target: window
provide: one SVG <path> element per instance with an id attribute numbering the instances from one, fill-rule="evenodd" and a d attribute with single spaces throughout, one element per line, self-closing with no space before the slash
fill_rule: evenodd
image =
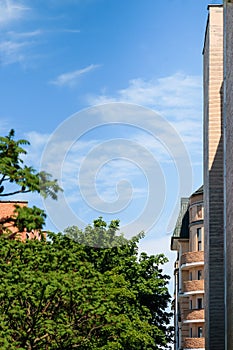
<path id="1" fill-rule="evenodd" d="M 204 337 L 203 336 L 203 332 L 202 327 L 198 327 L 198 338 Z"/>
<path id="2" fill-rule="evenodd" d="M 200 218 L 202 217 L 202 205 L 197 205 L 197 217 Z"/>
<path id="3" fill-rule="evenodd" d="M 189 275 L 190 279 L 189 277 L 190 281 L 192 281 L 192 272 L 190 272 L 190 277 Z"/>
<path id="4" fill-rule="evenodd" d="M 197 307 L 198 309 L 202 309 L 202 298 L 198 298 L 197 301 Z"/>
<path id="5" fill-rule="evenodd" d="M 192 300 L 190 300 L 190 310 L 192 310 Z"/>
<path id="6" fill-rule="evenodd" d="M 201 251 L 202 249 L 202 235 L 201 228 L 198 228 L 197 231 L 197 245 L 198 251 Z"/>
<path id="7" fill-rule="evenodd" d="M 192 339 L 192 328 L 190 328 L 190 336 Z"/>
<path id="8" fill-rule="evenodd" d="M 201 280 L 202 278 L 202 270 L 198 270 L 198 280 Z"/>

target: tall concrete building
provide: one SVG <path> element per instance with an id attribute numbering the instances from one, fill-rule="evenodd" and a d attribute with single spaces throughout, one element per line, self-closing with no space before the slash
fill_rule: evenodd
<path id="1" fill-rule="evenodd" d="M 225 224 L 225 258 L 226 256 L 225 265 L 225 298 L 226 330 L 226 338 L 225 349 L 229 350 L 233 349 L 233 0 L 225 0 L 224 7 L 224 113 L 223 111 L 224 119 L 224 130 L 225 150 L 224 154 L 225 194 L 224 208 Z"/>
<path id="2" fill-rule="evenodd" d="M 206 330 L 205 328 L 206 350 L 225 350 L 225 340 L 224 283 L 224 175 L 223 148 L 224 144 L 223 139 L 223 36 L 223 7 L 220 5 L 211 5 L 208 7 L 209 13 L 206 29 L 203 53 L 204 63 L 204 151 L 204 201 L 205 221 L 204 225 L 205 235 L 205 291 L 206 295 L 205 310 Z"/>

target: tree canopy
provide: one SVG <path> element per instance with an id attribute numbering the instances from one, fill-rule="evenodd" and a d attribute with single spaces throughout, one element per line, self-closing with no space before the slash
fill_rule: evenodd
<path id="1" fill-rule="evenodd" d="M 0 276 L 1 280 L 0 289 L 0 348 L 9 350 L 24 349 L 61 349 L 99 350 L 116 349 L 122 350 L 161 349 L 165 347 L 171 336 L 171 328 L 169 324 L 171 314 L 166 311 L 170 298 L 167 287 L 169 277 L 163 274 L 161 267 L 167 260 L 163 255 L 153 256 L 148 256 L 144 253 L 138 258 L 138 244 L 140 237 L 136 237 L 122 245 L 105 248 L 100 248 L 79 243 L 66 236 L 71 234 L 67 228 L 66 234 L 50 234 L 48 241 L 29 240 L 24 242 L 0 239 Z M 107 226 L 103 219 L 99 227 L 106 231 L 110 230 L 112 234 L 111 241 L 115 236 L 119 225 L 114 221 Z M 92 231 L 92 235 L 96 236 L 96 224 L 87 228 Z"/>
<path id="2" fill-rule="evenodd" d="M 161 267 L 167 260 L 163 255 L 149 256 L 143 253 L 138 257 L 138 244 L 143 232 L 129 240 L 119 233 L 119 220 L 112 220 L 109 225 L 100 217 L 83 230 L 73 226 L 58 234 L 50 233 L 47 240 L 8 240 L 6 235 L 0 235 L 0 349 L 7 350 L 126 350 L 156 350 L 166 348 L 171 339 L 172 329 L 169 324 L 171 315 L 167 310 L 170 302 L 170 297 L 167 287 L 169 276 L 164 274 Z M 30 192 L 37 192 L 46 197 L 50 196 L 55 199 L 60 188 L 56 180 L 45 172 L 38 172 L 32 167 L 25 164 L 22 156 L 27 153 L 23 146 L 30 144 L 25 140 L 15 140 L 13 129 L 7 137 L 0 137 L 0 198 Z M 16 205 L 13 217 L 0 218 L 0 231 L 8 233 L 10 223 L 21 232 L 25 230 L 41 229 L 44 224 L 45 212 L 37 207 L 22 207 Z"/>

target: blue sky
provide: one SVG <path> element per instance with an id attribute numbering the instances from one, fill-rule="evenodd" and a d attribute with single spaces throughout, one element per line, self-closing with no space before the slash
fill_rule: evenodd
<path id="1" fill-rule="evenodd" d="M 28 159 L 37 168 L 43 166 L 59 179 L 64 189 L 64 194 L 60 202 L 65 208 L 57 204 L 38 202 L 36 196 L 22 198 L 45 207 L 48 212 L 47 228 L 61 230 L 69 224 L 81 223 L 85 225 L 101 214 L 106 220 L 120 218 L 124 229 L 131 234 L 143 229 L 149 232 L 141 247 L 150 253 L 165 252 L 168 256 L 171 231 L 175 221 L 180 195 L 187 196 L 202 183 L 202 52 L 207 14 L 207 5 L 220 2 L 201 0 L 119 0 L 0 0 L 0 132 L 5 135 L 10 128 L 15 128 L 18 137 L 28 138 L 32 144 Z M 184 185 L 180 184 L 180 178 L 187 179 Z M 65 214 L 69 210 L 71 216 Z"/>

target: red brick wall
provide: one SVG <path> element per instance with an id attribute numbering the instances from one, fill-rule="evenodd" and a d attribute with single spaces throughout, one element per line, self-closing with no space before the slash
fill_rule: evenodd
<path id="1" fill-rule="evenodd" d="M 199 320 L 204 319 L 204 309 L 199 309 L 201 310 L 186 310 L 184 313 L 184 319 L 187 320 Z"/>
<path id="2" fill-rule="evenodd" d="M 195 280 L 191 281 L 187 281 L 183 283 L 183 292 L 189 292 L 193 291 L 204 290 L 204 280 Z"/>
<path id="3" fill-rule="evenodd" d="M 189 263 L 200 262 L 204 262 L 204 251 L 198 251 L 194 252 L 190 252 L 184 253 L 181 257 L 181 265 L 184 264 Z"/>
<path id="4" fill-rule="evenodd" d="M 22 207 L 27 206 L 28 202 L 26 201 L 0 201 L 0 219 L 13 217 L 12 216 L 14 215 L 15 205 L 18 205 Z M 32 239 L 35 238 L 40 239 L 40 237 L 39 232 L 32 232 L 28 233 L 25 231 L 18 234 L 18 236 L 20 236 L 23 241 L 27 239 L 27 234 L 28 236 L 28 238 Z M 18 231 L 17 228 L 13 227 L 11 223 L 6 224 L 6 226 L 14 233 Z"/>
<path id="5" fill-rule="evenodd" d="M 186 338 L 183 345 L 185 347 L 183 348 L 192 349 L 205 348 L 205 339 L 203 338 Z"/>

